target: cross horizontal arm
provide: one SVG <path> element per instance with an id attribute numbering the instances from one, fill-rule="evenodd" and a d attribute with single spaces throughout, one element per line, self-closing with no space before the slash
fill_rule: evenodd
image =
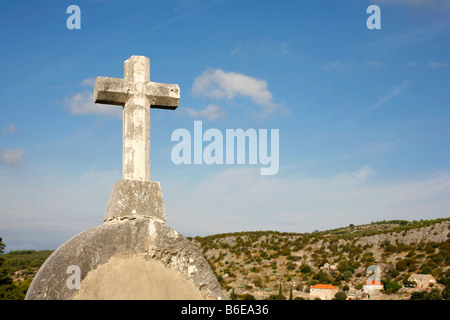
<path id="1" fill-rule="evenodd" d="M 180 89 L 178 85 L 174 84 L 165 84 L 152 82 L 148 82 L 145 87 L 145 93 L 150 100 L 151 109 L 152 108 L 166 109 L 175 110 L 178 106 L 180 98 Z"/>
<path id="2" fill-rule="evenodd" d="M 128 99 L 130 94 L 134 91 L 134 84 L 126 80 L 117 78 L 105 77 L 97 77 L 95 81 L 94 88 L 94 102 L 104 104 L 119 105 L 123 106 Z"/>

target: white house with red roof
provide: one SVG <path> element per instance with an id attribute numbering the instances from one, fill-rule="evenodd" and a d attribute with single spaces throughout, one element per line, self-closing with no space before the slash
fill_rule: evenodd
<path id="1" fill-rule="evenodd" d="M 313 297 L 317 297 L 321 299 L 322 300 L 330 300 L 334 298 L 336 293 L 340 290 L 338 288 L 332 285 L 328 284 L 317 284 L 315 285 L 310 287 L 310 296 Z"/>
<path id="2" fill-rule="evenodd" d="M 369 294 L 367 295 L 379 293 L 380 290 L 384 289 L 384 286 L 380 281 L 376 280 L 372 280 L 367 282 L 366 283 L 363 287 L 363 294 Z"/>

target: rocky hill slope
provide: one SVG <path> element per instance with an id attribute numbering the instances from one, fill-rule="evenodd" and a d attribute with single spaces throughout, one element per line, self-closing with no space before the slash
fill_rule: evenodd
<path id="1" fill-rule="evenodd" d="M 381 268 L 381 277 L 384 282 L 395 283 L 394 289 L 385 288 L 385 294 L 398 294 L 383 298 L 409 298 L 411 291 L 406 287 L 408 283 L 407 278 L 413 273 L 431 274 L 437 279 L 444 283 L 450 278 L 450 244 L 449 240 L 450 218 L 412 222 L 401 220 L 374 222 L 368 225 L 354 226 L 305 234 L 283 233 L 271 231 L 257 232 L 245 232 L 192 238 L 197 246 L 202 249 L 216 274 L 224 290 L 230 294 L 234 292 L 242 297 L 246 295 L 264 299 L 280 290 L 280 284 L 285 296 L 289 296 L 291 288 L 294 296 L 307 296 L 310 286 L 319 283 L 334 285 L 348 294 L 354 294 L 358 296 L 363 285 L 368 280 L 367 268 L 373 264 Z"/>

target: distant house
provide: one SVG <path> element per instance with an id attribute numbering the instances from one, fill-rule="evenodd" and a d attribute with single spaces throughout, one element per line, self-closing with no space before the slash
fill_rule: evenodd
<path id="1" fill-rule="evenodd" d="M 334 298 L 336 293 L 340 290 L 338 288 L 332 285 L 326 284 L 316 284 L 318 285 L 311 286 L 310 289 L 310 296 L 313 297 L 317 297 L 321 299 L 322 300 L 330 300 Z"/>
<path id="2" fill-rule="evenodd" d="M 416 287 L 421 288 L 427 288 L 431 285 L 429 284 L 436 284 L 436 281 L 432 275 L 428 274 L 412 274 L 408 279 L 408 281 L 417 283 L 416 284 Z"/>
<path id="3" fill-rule="evenodd" d="M 371 280 L 373 281 L 368 281 L 363 287 L 363 294 L 365 294 L 369 295 L 379 293 L 380 290 L 384 289 L 384 286 L 380 281 L 376 280 Z"/>

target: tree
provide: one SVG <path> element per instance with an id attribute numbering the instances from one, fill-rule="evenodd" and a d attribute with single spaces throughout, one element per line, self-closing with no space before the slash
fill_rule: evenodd
<path id="1" fill-rule="evenodd" d="M 305 264 L 301 266 L 300 271 L 301 273 L 305 274 L 310 273 L 312 269 L 308 264 Z"/>
<path id="2" fill-rule="evenodd" d="M 417 292 L 413 292 L 410 297 L 410 300 L 425 300 L 424 298 L 427 292 L 425 291 L 421 291 Z"/>
<path id="3" fill-rule="evenodd" d="M 405 271 L 407 269 L 407 265 L 405 261 L 406 260 L 400 260 L 398 263 L 397 261 L 396 268 L 398 271 Z"/>
<path id="4" fill-rule="evenodd" d="M 4 250 L 4 248 L 7 246 L 2 242 L 2 238 L 0 236 L 0 254 L 3 254 Z M 0 265 L 1 263 L 1 256 L 0 258 Z"/>
<path id="5" fill-rule="evenodd" d="M 432 289 L 428 295 L 427 300 L 442 300 L 443 298 L 439 290 L 437 289 Z"/>
<path id="6" fill-rule="evenodd" d="M 347 296 L 345 293 L 346 292 L 340 291 L 335 294 L 335 299 L 338 300 L 346 300 Z"/>
<path id="7" fill-rule="evenodd" d="M 234 289 L 233 287 L 232 292 L 230 296 L 230 300 L 237 300 L 237 297 L 235 293 Z"/>
<path id="8" fill-rule="evenodd" d="M 395 281 L 391 281 L 390 279 L 385 279 L 381 280 L 381 282 L 384 286 L 384 289 L 385 293 L 389 294 L 397 292 L 402 286 Z"/>
<path id="9" fill-rule="evenodd" d="M 268 299 L 269 300 L 286 300 L 286 298 L 282 293 L 282 287 L 280 282 L 279 291 L 277 295 L 270 295 Z"/>
<path id="10" fill-rule="evenodd" d="M 10 276 L 10 269 L 8 265 L 4 263 L 4 261 L 0 256 L 0 300 L 15 300 L 24 299 L 27 286 L 21 288 L 17 288 Z M 0 254 L 3 254 L 6 245 L 2 242 L 2 238 L 0 238 Z M 24 289 L 25 287 L 25 293 Z"/>
<path id="11" fill-rule="evenodd" d="M 430 292 L 424 291 L 417 292 L 413 292 L 410 297 L 410 300 L 442 300 L 443 298 L 441 294 L 438 289 L 432 289 Z"/>
<path id="12" fill-rule="evenodd" d="M 345 280 L 347 281 L 352 278 L 353 274 L 350 270 L 347 270 L 343 272 L 342 275 L 344 279 Z"/>
<path id="13" fill-rule="evenodd" d="M 321 269 L 318 273 L 313 276 L 313 279 L 317 280 L 319 283 L 323 283 L 328 284 L 332 282 L 329 276 L 322 270 Z"/>

